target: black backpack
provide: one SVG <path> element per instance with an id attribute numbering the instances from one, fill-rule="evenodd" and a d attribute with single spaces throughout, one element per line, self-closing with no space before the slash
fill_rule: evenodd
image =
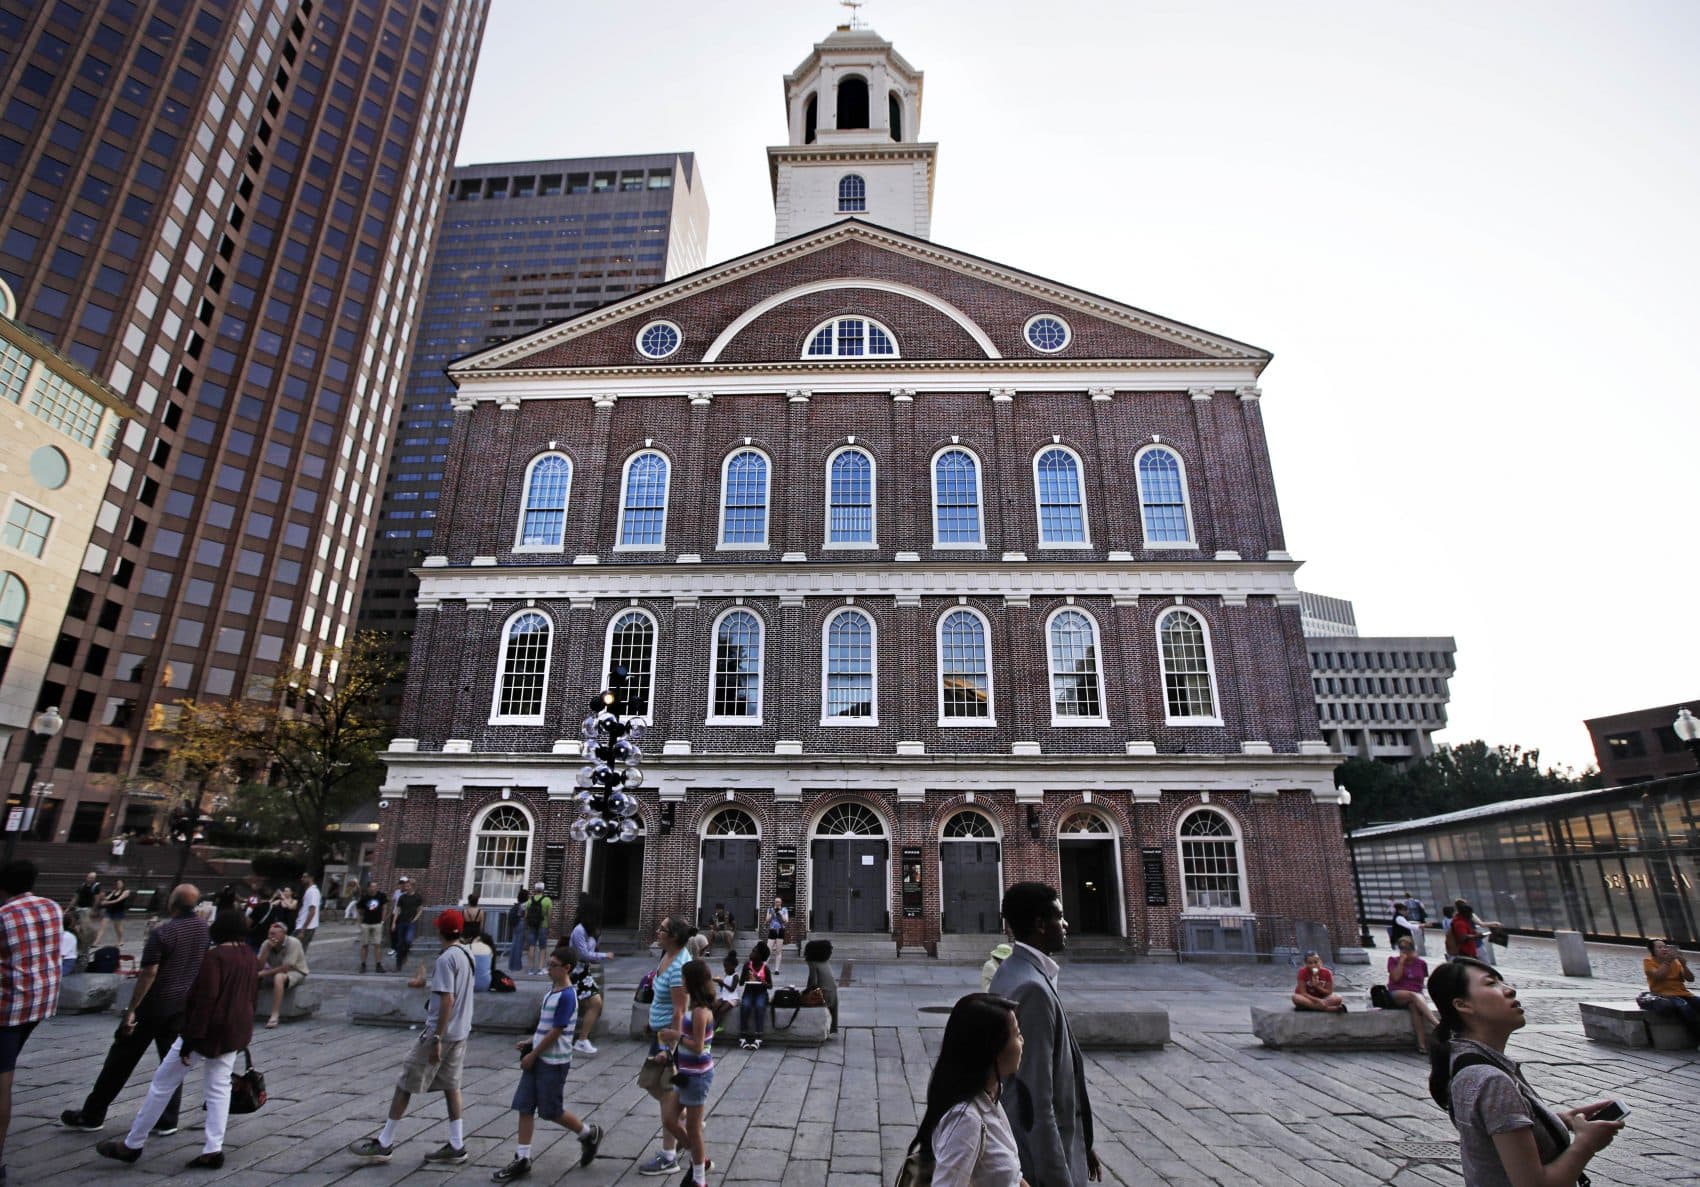
<path id="1" fill-rule="evenodd" d="M 88 969 L 89 973 L 109 974 L 118 972 L 120 961 L 120 949 L 115 946 L 105 946 L 93 950 L 89 957 Z"/>
<path id="2" fill-rule="evenodd" d="M 542 926 L 544 922 L 544 911 L 541 904 L 541 898 L 533 897 L 528 903 L 525 910 L 525 921 L 527 926 L 531 928 L 537 928 Z"/>

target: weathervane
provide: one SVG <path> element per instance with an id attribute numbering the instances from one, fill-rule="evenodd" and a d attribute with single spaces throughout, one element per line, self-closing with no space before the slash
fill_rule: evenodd
<path id="1" fill-rule="evenodd" d="M 867 28 L 866 24 L 862 22 L 859 16 L 859 9 L 864 6 L 866 0 L 839 0 L 840 5 L 850 10 L 850 19 L 847 28 L 854 30 Z"/>

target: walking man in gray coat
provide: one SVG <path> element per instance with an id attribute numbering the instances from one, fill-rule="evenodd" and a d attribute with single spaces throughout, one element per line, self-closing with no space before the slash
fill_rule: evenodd
<path id="1" fill-rule="evenodd" d="M 1078 1187 L 1103 1175 L 1093 1148 L 1092 1120 L 1081 1052 L 1074 1039 L 1056 989 L 1058 966 L 1051 955 L 1065 949 L 1068 926 L 1057 890 L 1043 883 L 1025 882 L 1012 885 L 1004 894 L 1001 913 L 1014 947 L 992 979 L 990 992 L 1014 999 L 1025 1048 L 1011 1089 L 1003 1094 L 1002 1103 L 1015 1134 L 1023 1176 L 1030 1187 Z"/>

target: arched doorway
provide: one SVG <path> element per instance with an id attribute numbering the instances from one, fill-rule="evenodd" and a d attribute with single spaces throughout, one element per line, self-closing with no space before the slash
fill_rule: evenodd
<path id="1" fill-rule="evenodd" d="M 1083 809 L 1067 816 L 1059 827 L 1060 886 L 1065 913 L 1072 933 L 1084 935 L 1120 935 L 1122 918 L 1120 885 L 1116 835 L 1110 822 L 1095 812 Z"/>
<path id="2" fill-rule="evenodd" d="M 716 811 L 705 823 L 700 848 L 699 883 L 697 911 L 700 926 L 706 926 L 715 911 L 724 906 L 740 932 L 752 934 L 758 926 L 760 842 L 758 825 L 748 812 L 735 806 Z"/>
<path id="3" fill-rule="evenodd" d="M 601 907 L 603 929 L 639 929 L 643 935 L 643 873 L 645 840 L 642 817 L 633 818 L 640 827 L 639 836 L 628 842 L 613 843 L 586 840 L 586 850 L 584 890 Z"/>
<path id="4" fill-rule="evenodd" d="M 889 845 L 883 823 L 871 809 L 856 803 L 842 803 L 829 808 L 817 822 L 811 837 L 810 858 L 811 873 L 810 930 L 825 932 L 881 932 L 889 930 L 888 895 Z"/>
<path id="5" fill-rule="evenodd" d="M 1001 851 L 993 823 L 979 811 L 963 810 L 952 815 L 942 827 L 940 840 L 941 932 L 949 934 L 993 934 L 1001 932 Z"/>

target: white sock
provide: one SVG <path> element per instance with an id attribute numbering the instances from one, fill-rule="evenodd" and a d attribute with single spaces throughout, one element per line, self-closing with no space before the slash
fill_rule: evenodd
<path id="1" fill-rule="evenodd" d="M 706 1181 L 706 1166 L 693 1166 L 691 1171 L 694 1184 L 698 1187 L 705 1187 Z"/>
<path id="2" fill-rule="evenodd" d="M 387 1147 L 394 1145 L 395 1131 L 398 1122 L 393 1119 L 387 1119 L 377 1139 L 379 1145 Z"/>
<path id="3" fill-rule="evenodd" d="M 464 1148 L 464 1120 L 460 1118 L 449 1119 L 449 1136 L 450 1144 L 457 1150 Z"/>
<path id="4" fill-rule="evenodd" d="M 581 1120 L 577 1128 L 568 1127 L 576 1136 L 583 1136 L 589 1132 L 589 1126 Z"/>
<path id="5" fill-rule="evenodd" d="M 529 1159 L 531 1154 L 531 1146 L 527 1144 L 516 1145 L 516 1158 L 523 1159 Z"/>

